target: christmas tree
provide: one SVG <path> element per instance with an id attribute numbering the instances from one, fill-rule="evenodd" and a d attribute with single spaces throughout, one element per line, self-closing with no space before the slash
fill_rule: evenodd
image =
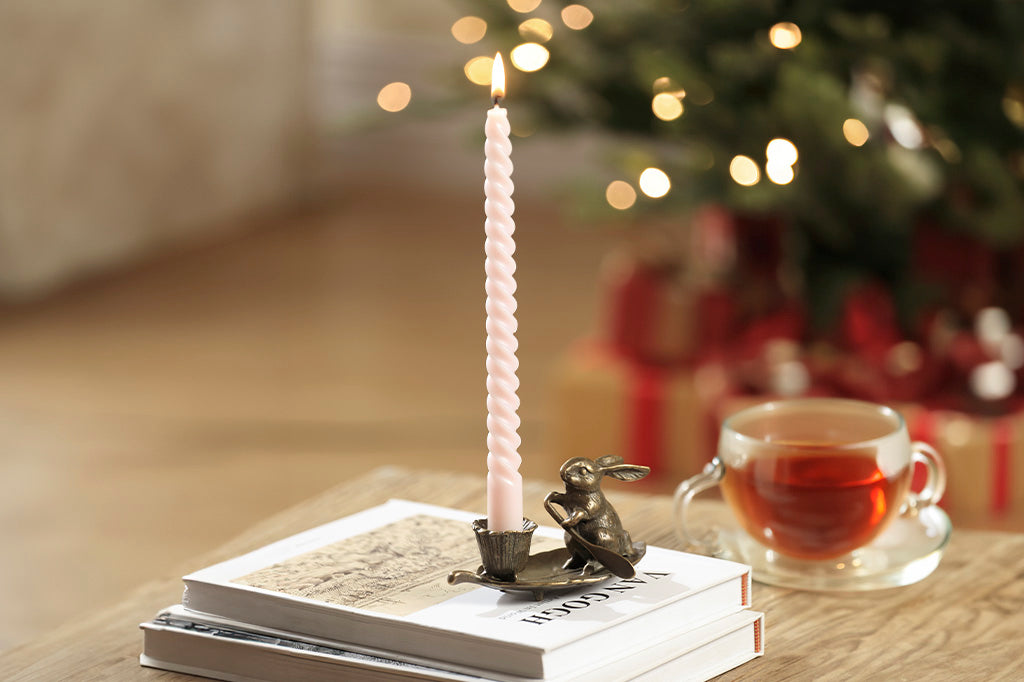
<path id="1" fill-rule="evenodd" d="M 701 309 L 705 346 L 733 345 L 732 366 L 781 336 L 813 349 L 825 341 L 834 349 L 823 363 L 804 355 L 813 376 L 826 376 L 832 391 L 880 400 L 911 400 L 943 391 L 954 405 L 989 409 L 1014 392 L 1024 360 L 1024 342 L 1013 326 L 1024 317 L 1024 10 L 1023 3 L 1001 0 L 915 3 L 757 0 L 703 2 L 587 0 L 585 5 L 556 0 L 496 0 L 467 4 L 478 35 L 490 49 L 510 52 L 512 65 L 530 74 L 517 84 L 517 118 L 532 118 L 540 134 L 595 128 L 605 133 L 613 152 L 604 179 L 583 179 L 605 210 L 654 211 L 677 217 L 696 233 L 709 227 L 694 216 L 710 204 L 732 217 L 730 273 Z M 480 56 L 465 65 L 468 79 L 481 84 L 488 58 Z M 709 259 L 694 259 L 690 267 L 707 267 Z"/>
<path id="2" fill-rule="evenodd" d="M 1024 3 L 1003 1 L 913 3 L 743 0 L 689 3 L 666 0 L 591 0 L 585 7 L 562 0 L 493 2 L 468 5 L 487 22 L 489 43 L 502 51 L 523 43 L 543 44 L 549 60 L 523 81 L 516 103 L 521 112 L 528 106 L 543 131 L 583 127 L 603 129 L 615 140 L 617 173 L 632 186 L 646 166 L 661 170 L 671 181 L 671 191 L 657 199 L 641 198 L 632 211 L 690 209 L 708 201 L 722 204 L 739 214 L 775 217 L 784 225 L 782 255 L 799 280 L 818 328 L 831 325 L 851 284 L 876 279 L 893 292 L 903 325 L 913 325 L 919 312 L 943 301 L 960 310 L 994 303 L 1024 313 L 1024 300 L 1016 299 L 1016 250 L 1024 230 Z M 951 290 L 942 279 L 950 272 L 928 273 L 912 257 L 916 251 L 961 256 L 965 247 L 973 254 L 978 273 L 960 263 L 965 286 L 992 277 L 982 296 Z M 598 197 L 604 184 L 591 188 Z"/>

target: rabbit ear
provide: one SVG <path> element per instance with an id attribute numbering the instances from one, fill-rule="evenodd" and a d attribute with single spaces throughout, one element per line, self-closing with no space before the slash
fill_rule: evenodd
<path id="1" fill-rule="evenodd" d="M 621 464 L 625 461 L 621 456 L 615 455 L 606 455 L 597 459 L 596 462 L 601 468 L 605 468 Z"/>
<path id="2" fill-rule="evenodd" d="M 609 467 L 603 467 L 603 473 L 616 479 L 624 481 L 634 481 L 642 479 L 650 473 L 650 468 L 646 466 L 623 464 L 617 464 Z"/>

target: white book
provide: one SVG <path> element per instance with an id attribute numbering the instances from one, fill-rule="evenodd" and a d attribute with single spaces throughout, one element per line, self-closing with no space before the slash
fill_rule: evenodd
<path id="1" fill-rule="evenodd" d="M 750 568 L 740 564 L 650 546 L 633 579 L 614 578 L 570 592 L 546 595 L 540 602 L 474 585 L 449 585 L 445 578 L 453 569 L 476 569 L 480 559 L 470 524 L 476 514 L 444 508 L 394 500 L 188 575 L 182 604 L 188 609 L 254 625 L 478 669 L 531 678 L 556 678 L 572 673 L 584 660 L 599 665 L 649 645 L 661 633 L 686 631 L 750 606 Z M 534 552 L 562 546 L 562 531 L 543 526 L 534 533 Z"/>
<path id="2" fill-rule="evenodd" d="M 198 616 L 180 606 L 172 606 L 141 626 L 144 632 L 144 648 L 139 661 L 144 666 L 226 680 L 252 680 L 260 682 L 351 680 L 423 680 L 441 682 L 532 682 L 527 678 L 501 674 L 411 657 L 397 658 L 386 652 L 263 628 L 257 629 L 225 619 Z M 652 682 L 661 681 L 706 680 L 763 654 L 763 614 L 744 610 L 694 629 L 661 639 L 653 638 L 650 646 L 634 650 L 622 658 L 596 667 L 582 660 L 577 670 L 549 682 L 591 682 L 636 679 Z"/>

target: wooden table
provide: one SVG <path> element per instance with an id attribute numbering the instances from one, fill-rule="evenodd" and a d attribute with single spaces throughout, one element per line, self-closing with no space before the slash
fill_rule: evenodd
<path id="1" fill-rule="evenodd" d="M 754 584 L 753 607 L 766 613 L 766 655 L 727 674 L 720 679 L 860 679 L 869 680 L 1024 679 L 1024 535 L 992 532 L 960 531 L 956 533 L 938 570 L 923 582 L 907 587 L 867 593 L 811 593 Z M 230 543 L 184 566 L 170 567 L 168 575 L 145 586 L 120 603 L 10 651 L 0 658 L 0 680 L 125 679 L 196 679 L 138 666 L 142 638 L 136 624 L 152 617 L 161 608 L 181 600 L 180 575 L 316 525 L 396 497 L 483 512 L 485 505 L 484 477 L 426 472 L 387 467 L 340 485 L 315 498 L 263 522 Z M 679 546 L 672 532 L 669 497 L 634 494 L 621 484 L 608 484 L 607 491 L 631 532 L 654 545 Z M 539 504 L 545 493 L 559 486 L 530 482 L 526 484 L 527 515 L 535 519 L 548 518 Z"/>

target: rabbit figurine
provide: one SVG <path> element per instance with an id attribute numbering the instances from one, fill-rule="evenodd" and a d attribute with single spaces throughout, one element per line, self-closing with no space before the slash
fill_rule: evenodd
<path id="1" fill-rule="evenodd" d="M 603 494 L 600 486 L 602 478 L 606 475 L 624 481 L 636 481 L 646 476 L 651 470 L 646 466 L 625 464 L 622 457 L 610 455 L 599 458 L 595 461 L 585 457 L 575 457 L 565 462 L 560 470 L 560 476 L 565 485 L 565 493 L 551 492 L 544 498 L 544 506 L 548 513 L 566 529 L 565 542 L 571 556 L 565 565 L 565 569 L 584 568 L 595 556 L 576 537 L 627 558 L 636 554 L 629 533 L 622 526 L 619 516 Z M 568 514 L 563 517 L 551 505 L 559 505 Z"/>

